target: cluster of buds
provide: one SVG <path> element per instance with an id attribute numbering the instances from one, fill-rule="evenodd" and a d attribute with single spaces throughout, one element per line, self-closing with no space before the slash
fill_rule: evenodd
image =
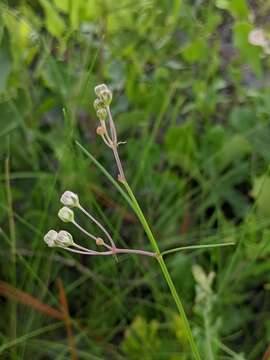
<path id="1" fill-rule="evenodd" d="M 155 253 L 142 250 L 130 249 L 121 249 L 116 247 L 111 236 L 104 226 L 91 214 L 81 206 L 78 195 L 70 191 L 65 191 L 60 199 L 61 202 L 64 206 L 58 211 L 58 217 L 64 222 L 69 222 L 76 226 L 79 230 L 90 238 L 95 241 L 96 245 L 105 247 L 107 251 L 97 251 L 86 248 L 79 245 L 74 242 L 71 234 L 63 230 L 59 232 L 51 230 L 44 236 L 44 240 L 49 247 L 57 246 L 73 252 L 89 255 L 114 255 L 120 253 L 134 253 L 147 256 L 156 256 Z M 117 148 L 119 144 L 117 141 L 117 135 L 115 125 L 110 110 L 110 104 L 112 100 L 112 93 L 104 83 L 95 87 L 95 92 L 97 96 L 96 100 L 94 102 L 94 106 L 101 125 L 97 129 L 97 134 L 101 136 L 106 145 L 110 147 L 114 155 L 119 173 L 118 176 L 119 181 L 123 182 L 125 181 L 125 177 Z M 92 234 L 79 225 L 75 219 L 73 208 L 76 208 L 89 218 L 103 233 L 108 241 L 108 243 L 101 238 Z M 107 117 L 109 131 L 107 130 L 106 121 Z"/>
<path id="2" fill-rule="evenodd" d="M 118 177 L 119 181 L 124 181 L 125 177 L 119 155 L 117 150 L 117 146 L 126 142 L 118 142 L 116 128 L 111 113 L 110 108 L 110 104 L 112 100 L 112 93 L 109 89 L 106 84 L 101 84 L 95 87 L 95 93 L 97 97 L 94 102 L 94 107 L 96 111 L 98 119 L 99 119 L 100 123 L 96 130 L 97 134 L 102 138 L 104 142 L 113 152 L 115 159 L 119 172 Z M 107 127 L 107 117 L 108 119 L 108 130 Z"/>
<path id="3" fill-rule="evenodd" d="M 112 254 L 115 247 L 112 239 L 110 235 L 102 225 L 90 214 L 80 205 L 79 199 L 78 195 L 73 192 L 69 191 L 65 191 L 61 197 L 60 201 L 64 206 L 60 209 L 58 213 L 58 217 L 64 222 L 69 222 L 73 223 L 76 227 L 89 237 L 95 241 L 97 246 L 103 246 L 109 249 Z M 50 230 L 44 237 L 45 243 L 50 247 L 60 247 L 65 248 L 70 251 L 80 253 L 91 255 L 103 254 L 107 254 L 109 252 L 98 252 L 81 246 L 75 243 L 71 234 L 63 230 L 58 232 L 54 230 Z M 93 235 L 87 231 L 76 222 L 74 212 L 71 208 L 78 208 L 96 224 L 96 225 L 100 227 L 110 241 L 111 245 L 106 244 L 104 240 L 101 238 Z"/>
<path id="4" fill-rule="evenodd" d="M 106 84 L 101 84 L 95 87 L 95 93 L 97 97 L 95 100 L 93 105 L 96 111 L 97 116 L 101 124 L 96 129 L 97 134 L 102 137 L 103 140 L 106 145 L 111 148 L 116 148 L 118 144 L 117 143 L 117 138 L 115 126 L 111 115 L 110 108 L 110 104 L 112 100 L 112 93 L 109 89 Z M 106 121 L 108 117 L 109 123 L 109 130 L 108 132 Z"/>
<path id="5" fill-rule="evenodd" d="M 58 215 L 60 219 L 64 222 L 70 222 L 76 226 L 77 228 L 94 241 L 98 247 L 102 246 L 106 248 L 106 251 L 96 251 L 79 245 L 74 241 L 72 236 L 69 232 L 62 230 L 58 232 L 54 230 L 49 230 L 44 237 L 45 243 L 50 247 L 60 247 L 65 249 L 71 252 L 83 254 L 88 255 L 114 255 L 118 253 L 135 253 L 150 256 L 154 256 L 153 253 L 142 251 L 144 250 L 122 249 L 116 248 L 116 247 L 110 235 L 103 225 L 92 215 L 82 207 L 79 201 L 78 195 L 70 191 L 65 191 L 60 199 L 61 202 L 64 206 L 59 210 Z M 71 208 L 77 208 L 83 212 L 87 217 L 99 227 L 108 239 L 109 243 L 107 243 L 100 237 L 96 236 L 92 234 L 87 231 L 75 221 L 75 217 L 74 212 Z"/>
<path id="6" fill-rule="evenodd" d="M 97 116 L 99 119 L 101 124 L 97 129 L 97 134 L 100 135 L 106 135 L 106 129 L 105 120 L 107 119 L 108 115 L 108 109 L 110 104 L 112 100 L 112 93 L 105 84 L 102 84 L 95 87 L 95 92 L 97 96 L 93 104 L 96 111 Z"/>
<path id="7" fill-rule="evenodd" d="M 44 240 L 46 244 L 50 247 L 68 247 L 74 245 L 74 243 L 72 235 L 66 231 L 62 230 L 58 232 L 54 230 L 50 230 L 44 237 Z"/>

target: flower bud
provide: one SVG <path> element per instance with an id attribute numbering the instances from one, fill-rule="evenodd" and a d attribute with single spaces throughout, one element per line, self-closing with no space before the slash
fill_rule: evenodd
<path id="1" fill-rule="evenodd" d="M 57 232 L 54 230 L 50 230 L 50 232 L 49 230 L 45 236 L 44 235 L 44 240 L 46 244 L 50 247 L 52 247 L 56 246 Z"/>
<path id="2" fill-rule="evenodd" d="M 108 88 L 106 84 L 99 84 L 101 85 L 97 85 L 94 90 L 97 96 L 100 97 L 101 92 L 104 91 L 108 91 Z"/>
<path id="3" fill-rule="evenodd" d="M 56 245 L 62 247 L 66 247 L 74 245 L 73 237 L 72 236 L 69 232 L 63 230 L 58 233 L 55 243 L 56 241 Z"/>
<path id="4" fill-rule="evenodd" d="M 97 111 L 97 115 L 100 120 L 106 120 L 107 115 L 107 111 L 103 108 L 98 110 Z"/>
<path id="5" fill-rule="evenodd" d="M 109 106 L 112 100 L 112 92 L 108 89 L 106 90 L 102 90 L 100 93 L 100 98 L 103 102 L 104 104 L 108 106 L 108 104 Z"/>
<path id="6" fill-rule="evenodd" d="M 100 127 L 97 127 L 96 131 L 97 135 L 101 135 L 99 136 L 105 135 L 106 131 L 104 127 L 102 126 L 98 126 Z"/>
<path id="7" fill-rule="evenodd" d="M 102 100 L 98 98 L 97 100 L 96 98 L 93 104 L 94 107 L 96 111 L 101 110 L 99 109 L 104 109 L 104 105 L 105 106 Z"/>
<path id="8" fill-rule="evenodd" d="M 112 98 L 112 93 L 109 89 L 106 84 L 102 84 L 95 87 L 95 92 L 98 97 L 104 104 L 105 105 L 110 105 Z"/>
<path id="9" fill-rule="evenodd" d="M 70 207 L 78 207 L 79 205 L 79 200 L 78 195 L 70 191 L 65 191 L 62 195 L 60 200 L 63 205 Z"/>
<path id="10" fill-rule="evenodd" d="M 74 220 L 74 212 L 69 208 L 65 206 L 61 208 L 58 213 L 58 217 L 64 222 L 73 222 Z"/>
<path id="11" fill-rule="evenodd" d="M 104 240 L 101 238 L 96 238 L 96 244 L 97 246 L 101 246 L 104 245 Z"/>

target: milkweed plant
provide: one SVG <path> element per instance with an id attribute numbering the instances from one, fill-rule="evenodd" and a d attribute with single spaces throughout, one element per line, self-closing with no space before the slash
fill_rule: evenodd
<path id="1" fill-rule="evenodd" d="M 88 256 L 116 256 L 119 254 L 134 254 L 151 257 L 157 261 L 164 276 L 166 282 L 169 288 L 183 322 L 183 324 L 190 346 L 193 358 L 197 360 L 201 359 L 181 300 L 177 292 L 164 260 L 164 255 L 184 249 L 232 245 L 232 243 L 192 246 L 172 249 L 162 252 L 160 250 L 157 242 L 141 208 L 126 178 L 118 150 L 119 146 L 122 142 L 118 142 L 116 127 L 110 110 L 110 106 L 112 99 L 112 93 L 105 83 L 95 87 L 95 93 L 97 97 L 94 102 L 94 107 L 99 120 L 99 124 L 96 130 L 97 135 L 101 137 L 106 146 L 111 149 L 115 160 L 118 172 L 117 180 L 121 186 L 120 191 L 124 191 L 124 195 L 136 214 L 152 246 L 152 251 L 147 251 L 142 249 L 118 248 L 107 230 L 81 203 L 77 194 L 71 191 L 65 191 L 62 195 L 60 199 L 63 206 L 58 213 L 59 218 L 64 222 L 70 222 L 94 242 L 101 250 L 97 251 L 80 245 L 75 241 L 70 233 L 64 230 L 59 231 L 51 230 L 44 236 L 45 243 L 50 247 L 59 247 L 71 252 L 81 254 Z M 73 209 L 78 209 L 103 232 L 103 237 L 96 236 L 85 229 L 76 221 Z"/>

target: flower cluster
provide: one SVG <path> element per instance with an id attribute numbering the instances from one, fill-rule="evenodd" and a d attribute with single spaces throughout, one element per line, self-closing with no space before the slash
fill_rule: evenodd
<path id="1" fill-rule="evenodd" d="M 96 132 L 103 140 L 106 145 L 112 150 L 116 163 L 117 167 L 119 171 L 118 178 L 120 182 L 124 182 L 125 177 L 120 158 L 117 149 L 120 144 L 124 144 L 126 142 L 118 142 L 116 129 L 114 121 L 111 114 L 110 108 L 110 104 L 112 100 L 112 93 L 109 89 L 106 84 L 102 84 L 95 87 L 95 93 L 97 96 L 93 104 L 100 122 L 100 125 L 97 127 Z"/>
<path id="2" fill-rule="evenodd" d="M 58 215 L 60 219 L 64 222 L 70 222 L 76 226 L 77 228 L 94 241 L 98 247 L 102 246 L 106 248 L 106 251 L 97 251 L 89 249 L 79 245 L 74 241 L 72 236 L 69 232 L 62 230 L 58 232 L 54 230 L 49 230 L 44 237 L 45 243 L 50 247 L 60 247 L 65 249 L 71 252 L 83 254 L 88 255 L 113 255 L 123 253 L 132 253 L 149 256 L 155 256 L 155 254 L 151 252 L 143 251 L 145 250 L 121 249 L 116 247 L 110 235 L 103 225 L 92 215 L 82 207 L 79 201 L 78 195 L 70 191 L 65 191 L 61 197 L 60 201 L 64 206 L 59 210 Z M 106 243 L 103 239 L 92 234 L 87 231 L 75 221 L 75 217 L 74 212 L 71 208 L 77 208 L 83 212 L 87 217 L 99 227 L 104 234 L 108 240 L 110 244 Z"/>
<path id="3" fill-rule="evenodd" d="M 100 125 L 97 129 L 97 134 L 101 136 L 103 136 L 101 135 L 107 136 L 107 131 L 105 121 L 107 119 L 108 115 L 108 109 L 110 104 L 112 100 L 112 93 L 105 84 L 102 84 L 95 87 L 95 92 L 97 96 L 93 104 L 96 111 L 97 117 L 98 117 L 100 121 Z"/>
<path id="4" fill-rule="evenodd" d="M 69 208 L 76 207 L 80 207 L 78 195 L 70 191 L 65 191 L 61 197 L 60 201 L 65 206 L 60 209 L 58 213 L 59 218 L 64 222 L 74 222 L 74 212 Z M 74 243 L 72 235 L 66 231 L 62 230 L 58 232 L 54 230 L 50 230 L 44 237 L 45 243 L 50 247 L 65 247 L 74 246 Z"/>
<path id="5" fill-rule="evenodd" d="M 117 141 L 117 137 L 115 125 L 111 115 L 110 108 L 110 104 L 112 100 L 112 93 L 109 89 L 106 84 L 101 84 L 95 87 L 95 93 L 97 97 L 95 100 L 93 105 L 96 111 L 97 116 L 101 124 L 97 127 L 96 131 L 99 136 L 101 136 L 105 144 L 112 149 L 116 149 L 118 145 Z M 108 125 L 106 124 L 108 118 Z"/>
<path id="6" fill-rule="evenodd" d="M 73 224 L 81 231 L 89 237 L 94 240 L 97 246 L 103 246 L 110 251 L 104 252 L 98 252 L 81 246 L 75 243 L 71 234 L 66 231 L 62 230 L 58 232 L 54 230 L 50 230 L 44 237 L 45 243 L 50 247 L 61 247 L 73 252 L 81 253 L 90 255 L 105 254 L 113 254 L 115 247 L 114 243 L 110 235 L 104 227 L 87 211 L 80 204 L 78 195 L 73 192 L 69 191 L 65 191 L 61 196 L 60 201 L 64 206 L 60 209 L 58 213 L 58 217 L 64 222 L 70 222 Z M 80 209 L 83 213 L 101 229 L 108 239 L 112 245 L 107 244 L 103 239 L 92 234 L 87 231 L 76 222 L 74 212 L 71 208 L 76 208 Z"/>
<path id="7" fill-rule="evenodd" d="M 61 247 L 72 252 L 89 255 L 114 255 L 120 253 L 134 253 L 149 256 L 155 256 L 156 254 L 148 251 L 132 249 L 121 249 L 116 247 L 110 234 L 102 224 L 80 204 L 78 195 L 70 191 L 65 191 L 60 199 L 61 202 L 64 206 L 58 211 L 58 217 L 64 222 L 69 222 L 76 226 L 80 231 L 93 240 L 97 246 L 102 246 L 106 248 L 106 251 L 97 251 L 86 248 L 77 244 L 73 239 L 72 235 L 66 231 L 62 230 L 58 232 L 54 230 L 50 230 L 44 237 L 45 243 L 50 247 Z M 117 135 L 115 125 L 110 110 L 110 104 L 112 100 L 112 93 L 104 83 L 95 87 L 95 92 L 97 96 L 96 100 L 94 102 L 94 107 L 97 113 L 100 123 L 97 129 L 97 134 L 101 136 L 106 145 L 111 148 L 114 155 L 119 173 L 118 177 L 119 181 L 125 181 L 124 173 L 117 148 L 119 144 L 117 141 Z M 89 218 L 103 233 L 108 241 L 107 242 L 102 238 L 92 234 L 79 225 L 75 219 L 73 208 L 76 208 Z M 107 117 L 108 119 L 108 130 L 107 127 Z"/>
<path id="8" fill-rule="evenodd" d="M 72 235 L 66 231 L 62 230 L 58 232 L 54 230 L 50 230 L 44 237 L 44 241 L 46 242 L 49 247 L 57 247 L 55 246 L 62 247 L 68 247 L 74 245 L 74 243 Z"/>

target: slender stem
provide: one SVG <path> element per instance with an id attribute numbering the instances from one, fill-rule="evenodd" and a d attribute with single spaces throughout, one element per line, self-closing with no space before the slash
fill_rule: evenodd
<path id="1" fill-rule="evenodd" d="M 192 333 L 183 305 L 179 296 L 177 292 L 174 284 L 169 273 L 166 265 L 162 256 L 161 255 L 158 259 L 159 264 L 161 268 L 166 281 L 170 289 L 170 290 L 175 302 L 180 315 L 183 321 L 188 339 L 195 360 L 201 360 L 200 354 L 199 353 L 194 339 Z"/>
<path id="2" fill-rule="evenodd" d="M 108 131 L 106 125 L 106 121 L 104 120 L 100 120 L 101 125 L 105 131 L 105 133 L 102 137 L 106 145 L 110 148 L 112 148 L 113 142 L 108 133 Z"/>
<path id="3" fill-rule="evenodd" d="M 90 253 L 90 252 L 94 254 L 97 253 L 98 253 L 98 251 L 92 250 L 84 247 L 75 243 L 71 246 L 78 248 L 77 249 L 85 251 Z"/>
<path id="4" fill-rule="evenodd" d="M 109 118 L 110 130 L 113 142 L 117 147 L 117 134 L 113 119 L 112 120 L 111 110 L 110 112 L 110 107 L 108 106 L 106 106 L 106 110 Z"/>
<path id="5" fill-rule="evenodd" d="M 169 287 L 180 314 L 182 318 L 194 359 L 201 360 L 200 355 L 196 346 L 183 306 L 169 273 L 166 265 L 161 254 L 157 243 L 152 232 L 148 223 L 140 207 L 132 190 L 128 184 L 126 180 L 125 176 L 119 155 L 117 149 L 117 136 L 115 126 L 111 114 L 109 106 L 107 106 L 106 109 L 109 117 L 110 129 L 112 137 L 113 143 L 114 143 L 112 147 L 113 152 L 119 172 L 119 180 L 124 186 L 130 198 L 132 205 L 132 207 L 137 215 L 151 243 L 157 258 L 158 262 L 163 273 L 165 279 Z"/>
<path id="6" fill-rule="evenodd" d="M 179 247 L 175 248 L 164 251 L 161 254 L 162 256 L 180 251 L 184 250 L 199 249 L 211 248 L 218 247 L 222 247 L 235 245 L 235 243 L 233 242 L 230 242 L 226 243 L 211 244 L 195 245 Z"/>
<path id="7" fill-rule="evenodd" d="M 101 135 L 102 138 L 105 144 L 110 148 L 111 148 L 111 145 L 106 137 L 106 135 Z"/>
<path id="8" fill-rule="evenodd" d="M 147 256 L 152 257 L 156 257 L 156 253 L 143 250 L 135 249 L 127 249 L 118 248 L 114 249 L 115 252 L 121 254 L 119 253 L 128 254 L 135 254 Z"/>
<path id="9" fill-rule="evenodd" d="M 101 255 L 99 256 L 113 255 L 113 252 L 112 251 L 100 252 L 93 253 L 92 251 L 90 252 L 83 251 L 72 249 L 68 247 L 65 247 L 64 249 L 71 252 L 76 253 L 82 254 L 85 255 L 93 256 L 97 256 Z"/>
<path id="10" fill-rule="evenodd" d="M 113 145 L 112 149 L 115 159 L 119 173 L 121 181 L 121 182 L 126 181 L 125 178 L 125 176 L 121 162 L 118 152 L 117 147 L 117 145 Z"/>
<path id="11" fill-rule="evenodd" d="M 114 247 L 115 249 L 115 244 L 111 236 L 102 224 L 97 220 L 86 210 L 80 205 L 79 204 L 78 208 L 100 228 L 107 237 L 110 242 L 113 248 Z"/>
<path id="12" fill-rule="evenodd" d="M 195 360 L 201 360 L 201 358 L 194 340 L 190 326 L 183 306 L 180 298 L 177 292 L 174 284 L 168 271 L 167 267 L 161 254 L 157 243 L 152 232 L 148 223 L 142 211 L 132 190 L 127 182 L 125 181 L 122 182 L 126 189 L 133 203 L 135 211 L 149 239 L 151 243 L 153 248 L 157 255 L 157 259 L 164 276 L 172 295 L 175 302 L 180 315 L 183 321 L 189 342 Z"/>
<path id="13" fill-rule="evenodd" d="M 96 251 L 91 250 L 80 246 L 76 244 L 72 245 L 81 250 L 79 250 L 68 247 L 64 248 L 67 250 L 71 252 L 73 252 L 86 255 L 94 255 L 92 256 L 99 255 L 105 255 L 124 254 L 134 254 L 152 257 L 156 257 L 156 253 L 142 250 L 138 249 L 132 249 L 116 248 L 112 249 L 109 251 L 102 252 Z"/>
<path id="14" fill-rule="evenodd" d="M 155 252 L 159 255 L 160 255 L 160 251 L 156 241 L 150 228 L 147 221 L 146 220 L 142 211 L 132 190 L 127 182 L 128 181 L 124 181 L 122 182 L 126 189 L 132 201 L 134 206 L 134 210 L 135 210 L 138 217 L 150 241 Z"/>
<path id="15" fill-rule="evenodd" d="M 121 162 L 118 152 L 117 147 L 118 147 L 117 134 L 114 122 L 111 114 L 110 107 L 108 106 L 106 106 L 106 110 L 109 118 L 110 130 L 112 138 L 112 144 L 111 148 L 113 152 L 118 170 L 121 181 L 125 181 L 125 176 Z"/>
<path id="16" fill-rule="evenodd" d="M 87 231 L 82 227 L 75 221 L 75 220 L 71 222 L 81 231 L 85 234 L 92 239 L 96 241 L 97 239 L 98 238 Z"/>

